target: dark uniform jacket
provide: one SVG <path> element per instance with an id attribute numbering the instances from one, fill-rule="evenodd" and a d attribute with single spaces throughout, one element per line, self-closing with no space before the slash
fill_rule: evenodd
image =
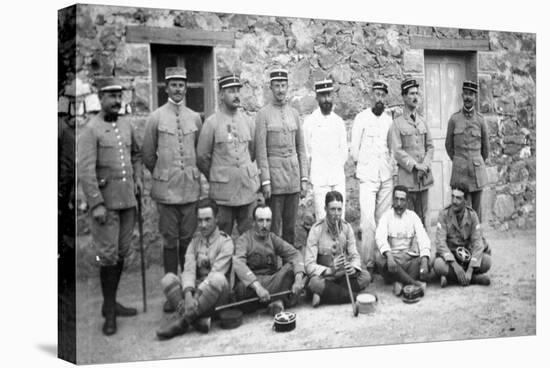
<path id="1" fill-rule="evenodd" d="M 301 178 L 307 178 L 307 160 L 304 141 L 303 130 L 300 123 L 298 112 L 287 104 L 280 104 L 273 102 L 259 110 L 256 116 L 256 125 L 255 142 L 256 156 L 262 185 L 270 180 L 273 195 L 297 193 L 301 190 Z"/>
<path id="2" fill-rule="evenodd" d="M 265 239 L 260 239 L 255 233 L 255 229 L 250 229 L 244 233 L 237 239 L 235 247 L 235 254 L 233 257 L 233 267 L 238 278 L 239 278 L 246 288 L 258 278 L 255 276 L 275 274 L 279 269 L 277 263 L 277 256 L 281 257 L 284 264 L 291 263 L 295 274 L 300 272 L 305 273 L 304 266 L 303 255 L 291 245 L 273 233 L 270 232 L 269 236 Z"/>
<path id="3" fill-rule="evenodd" d="M 227 279 L 231 266 L 231 262 L 234 251 L 234 245 L 232 239 L 222 231 L 217 229 L 207 238 L 203 237 L 199 232 L 196 233 L 188 247 L 186 252 L 184 270 L 182 273 L 182 288 L 184 291 L 189 288 L 193 289 L 197 287 L 201 289 L 201 285 L 210 272 L 216 272 L 224 274 Z"/>
<path id="4" fill-rule="evenodd" d="M 431 169 L 426 176 L 420 177 L 418 171 L 413 168 L 415 164 L 420 163 L 426 164 L 430 167 L 434 152 L 434 148 L 430 132 L 423 118 L 417 112 L 414 122 L 410 116 L 411 112 L 405 108 L 403 114 L 395 119 L 391 128 L 391 132 L 392 150 L 398 165 L 398 173 L 397 184 L 406 186 L 410 191 L 421 191 L 429 188 L 433 183 L 433 178 Z"/>
<path id="5" fill-rule="evenodd" d="M 361 270 L 361 263 L 360 256 L 356 248 L 356 243 L 353 229 L 349 223 L 342 219 L 342 228 L 337 239 L 334 239 L 329 232 L 325 217 L 312 226 L 307 239 L 307 243 L 305 259 L 306 267 L 308 276 L 321 276 L 325 270 L 333 265 L 334 258 L 338 256 L 342 247 L 347 259 L 355 269 Z"/>
<path id="6" fill-rule="evenodd" d="M 482 241 L 479 221 L 476 213 L 471 207 L 466 206 L 462 221 L 460 225 L 451 205 L 440 211 L 436 232 L 436 255 L 441 257 L 446 261 L 451 261 L 455 260 L 454 250 L 459 247 L 465 247 L 470 251 L 471 255 L 470 265 L 473 267 L 480 267 L 482 256 L 484 249 Z"/>
<path id="7" fill-rule="evenodd" d="M 166 204 L 184 204 L 198 201 L 200 194 L 200 173 L 196 165 L 196 157 L 195 148 L 201 128 L 202 122 L 199 114 L 182 105 L 178 106 L 170 101 L 151 113 L 146 125 L 142 148 L 144 164 L 152 174 L 153 182 L 151 192 L 151 196 L 155 201 Z"/>
<path id="8" fill-rule="evenodd" d="M 116 122 L 106 122 L 103 118 L 103 114 L 99 113 L 91 119 L 81 130 L 78 140 L 78 176 L 88 203 L 91 209 L 101 204 L 105 205 L 107 209 L 112 210 L 131 208 L 137 205 L 135 196 L 134 179 L 141 176 L 141 151 L 139 147 L 135 131 L 129 120 L 120 116 Z"/>
<path id="9" fill-rule="evenodd" d="M 489 153 L 489 139 L 487 127 L 484 117 L 473 109 L 471 112 L 462 109 L 451 116 L 448 125 L 445 145 L 447 153 L 453 163 L 452 167 L 451 186 L 460 181 L 468 185 L 469 191 L 479 191 L 487 184 L 488 180 L 485 163 Z"/>
<path id="10" fill-rule="evenodd" d="M 199 169 L 208 178 L 210 186 L 210 197 L 220 205 L 233 206 L 240 206 L 249 204 L 256 200 L 256 194 L 260 186 L 257 166 L 254 161 L 254 122 L 239 111 L 234 114 L 221 110 L 210 116 L 205 122 L 200 134 L 197 149 L 197 161 Z"/>

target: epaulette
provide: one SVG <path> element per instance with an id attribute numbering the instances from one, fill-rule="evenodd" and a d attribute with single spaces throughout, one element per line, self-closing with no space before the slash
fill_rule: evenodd
<path id="1" fill-rule="evenodd" d="M 221 236 L 228 237 L 230 236 L 224 232 L 225 231 L 219 230 L 219 233 Z"/>
<path id="2" fill-rule="evenodd" d="M 325 222 L 325 218 L 322 219 L 317 221 L 312 225 L 312 227 L 316 227 L 323 224 Z"/>

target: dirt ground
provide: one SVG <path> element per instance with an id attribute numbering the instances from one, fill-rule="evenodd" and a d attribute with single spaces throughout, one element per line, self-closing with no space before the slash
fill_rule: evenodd
<path id="1" fill-rule="evenodd" d="M 277 333 L 272 330 L 272 318 L 259 312 L 245 316 L 242 327 L 232 330 L 222 330 L 215 322 L 209 334 L 205 335 L 191 330 L 186 334 L 168 341 L 158 341 L 154 332 L 168 317 L 161 312 L 164 299 L 158 283 L 163 274 L 160 266 L 151 266 L 147 271 L 148 311 L 143 314 L 141 296 L 141 282 L 139 272 L 124 273 L 117 298 L 124 304 L 140 308 L 138 316 L 131 318 L 118 318 L 118 333 L 108 338 L 101 333 L 102 319 L 100 315 L 101 295 L 98 278 L 92 277 L 85 281 L 80 280 L 77 285 L 77 360 L 79 364 L 115 362 L 260 352 L 282 351 L 350 346 L 360 346 L 463 339 L 533 335 L 536 331 L 536 241 L 535 230 L 501 233 L 492 231 L 485 234 L 492 248 L 493 266 L 489 273 L 492 283 L 487 287 L 474 285 L 466 288 L 452 285 L 443 290 L 436 281 L 429 284 L 424 298 L 416 304 L 406 304 L 391 294 L 391 285 L 385 285 L 380 276 L 376 274 L 373 285 L 368 288 L 380 297 L 374 314 L 353 317 L 349 304 L 330 306 L 323 305 L 314 310 L 307 301 L 291 311 L 297 313 L 297 329 L 288 333 Z"/>

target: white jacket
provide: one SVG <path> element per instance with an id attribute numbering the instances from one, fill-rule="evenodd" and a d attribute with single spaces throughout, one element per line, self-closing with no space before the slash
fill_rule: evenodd
<path id="1" fill-rule="evenodd" d="M 389 133 L 392 123 L 392 119 L 386 112 L 379 116 L 374 115 L 370 108 L 363 111 L 357 115 L 354 121 L 352 130 L 351 151 L 352 158 L 357 164 L 357 168 L 356 177 L 363 181 L 385 181 L 392 178 L 395 164 L 390 152 L 391 142 L 389 137 Z"/>
<path id="2" fill-rule="evenodd" d="M 306 154 L 310 163 L 310 180 L 312 184 L 316 186 L 345 184 L 345 179 L 344 166 L 347 160 L 348 154 L 347 134 L 344 121 L 332 111 L 329 115 L 323 115 L 319 108 L 304 119 L 303 125 Z"/>

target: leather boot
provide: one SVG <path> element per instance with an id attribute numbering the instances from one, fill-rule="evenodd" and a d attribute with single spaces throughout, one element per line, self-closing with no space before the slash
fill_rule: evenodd
<path id="1" fill-rule="evenodd" d="M 115 304 L 115 312 L 116 316 L 121 317 L 129 317 L 137 315 L 137 309 L 129 307 L 126 307 L 121 304 L 117 302 Z M 124 262 L 124 260 L 120 260 L 118 261 L 116 266 L 117 270 L 117 280 L 116 285 L 117 285 L 116 289 L 118 289 L 118 284 L 119 284 L 123 268 Z M 102 316 L 105 317 L 105 307 L 103 304 L 102 311 Z"/>
<path id="2" fill-rule="evenodd" d="M 100 269 L 100 279 L 102 292 L 104 300 L 103 306 L 105 321 L 102 330 L 104 334 L 108 336 L 115 334 L 117 329 L 116 320 L 116 300 L 117 274 L 118 273 L 117 266 L 102 266 Z"/>
<path id="3" fill-rule="evenodd" d="M 211 318 L 209 317 L 204 317 L 196 319 L 193 323 L 193 326 L 195 330 L 200 332 L 203 333 L 208 333 L 211 327 Z"/>
<path id="4" fill-rule="evenodd" d="M 485 274 L 473 274 L 472 276 L 471 283 L 474 284 L 487 286 L 490 285 L 490 278 Z"/>
<path id="5" fill-rule="evenodd" d="M 164 340 L 172 338 L 176 336 L 184 334 L 189 329 L 189 324 L 185 318 L 185 317 L 178 315 L 180 314 L 175 314 L 168 323 L 167 325 L 156 331 L 156 335 L 160 340 Z"/>
<path id="6" fill-rule="evenodd" d="M 163 249 L 163 261 L 165 274 L 169 273 L 178 274 L 178 259 L 177 244 L 177 240 L 175 246 L 169 248 L 165 246 Z M 163 311 L 166 313 L 172 313 L 176 310 L 174 305 L 173 305 L 167 300 L 163 306 Z"/>
<path id="7" fill-rule="evenodd" d="M 190 238 L 188 239 L 184 239 L 180 238 L 179 240 L 178 255 L 178 259 L 181 272 L 183 272 L 185 263 L 185 257 L 188 246 L 191 240 Z"/>

